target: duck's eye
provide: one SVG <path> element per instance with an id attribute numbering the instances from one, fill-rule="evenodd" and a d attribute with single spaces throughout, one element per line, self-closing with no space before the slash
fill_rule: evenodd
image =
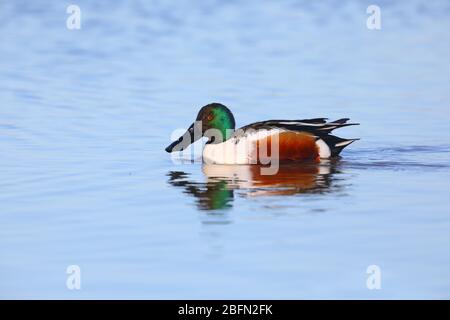
<path id="1" fill-rule="evenodd" d="M 209 121 L 213 120 L 214 119 L 214 115 L 212 114 L 208 114 L 207 119 Z"/>

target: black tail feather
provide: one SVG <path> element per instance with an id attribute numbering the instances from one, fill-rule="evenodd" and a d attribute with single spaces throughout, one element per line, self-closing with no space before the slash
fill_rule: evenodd
<path id="1" fill-rule="evenodd" d="M 359 138 L 353 139 L 346 139 L 331 135 L 325 135 L 327 136 L 322 136 L 321 139 L 327 144 L 330 149 L 332 158 L 333 157 L 338 156 L 343 149 L 355 141 L 360 140 Z"/>

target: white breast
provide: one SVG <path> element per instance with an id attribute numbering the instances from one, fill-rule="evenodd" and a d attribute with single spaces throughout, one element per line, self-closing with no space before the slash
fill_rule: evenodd
<path id="1" fill-rule="evenodd" d="M 264 130 L 250 131 L 239 137 L 233 137 L 222 143 L 216 144 L 206 144 L 203 150 L 203 161 L 208 164 L 257 164 L 257 157 L 255 143 L 257 140 L 262 139 L 270 135 L 277 134 L 285 130 L 275 129 L 270 130 Z"/>
<path id="2" fill-rule="evenodd" d="M 253 150 L 249 150 L 249 146 L 242 141 L 234 138 L 231 138 L 226 141 L 222 143 L 216 144 L 206 144 L 203 150 L 203 162 L 210 164 L 246 164 L 250 163 L 249 155 L 253 152 Z M 250 149 L 254 149 L 251 147 L 250 145 Z"/>

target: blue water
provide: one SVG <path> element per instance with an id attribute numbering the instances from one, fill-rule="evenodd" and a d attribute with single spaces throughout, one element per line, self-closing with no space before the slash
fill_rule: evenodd
<path id="1" fill-rule="evenodd" d="M 382 30 L 366 29 L 368 1 L 194 1 L 76 1 L 82 12 L 80 30 L 66 29 L 66 2 L 2 0 L 0 10 L 0 298 L 157 298 L 161 299 L 234 298 L 352 298 L 365 299 L 396 298 L 450 298 L 450 4 L 446 1 L 380 1 Z M 349 117 L 362 125 L 339 130 L 339 136 L 363 138 L 343 151 L 342 159 L 312 167 L 282 167 L 276 183 L 248 175 L 252 168 L 205 168 L 199 160 L 174 162 L 164 150 L 174 129 L 187 128 L 201 106 L 214 101 L 223 103 L 232 109 L 239 127 L 258 120 L 321 117 Z M 77 264 L 81 270 L 81 290 L 68 290 L 66 267 Z M 376 264 L 381 270 L 381 290 L 368 290 L 366 268 Z"/>

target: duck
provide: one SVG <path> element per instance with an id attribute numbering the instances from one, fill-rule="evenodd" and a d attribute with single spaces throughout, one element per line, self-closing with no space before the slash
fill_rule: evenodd
<path id="1" fill-rule="evenodd" d="M 269 120 L 252 123 L 236 129 L 235 119 L 230 109 L 221 103 L 210 103 L 200 109 L 195 120 L 183 135 L 166 147 L 165 151 L 169 153 L 183 151 L 191 144 L 204 137 L 208 139 L 202 151 L 202 158 L 204 163 L 213 164 L 231 164 L 236 165 L 267 164 L 267 159 L 275 159 L 281 162 L 304 161 L 311 161 L 318 162 L 322 159 L 328 159 L 339 156 L 343 149 L 359 139 L 358 138 L 348 139 L 341 138 L 331 134 L 333 130 L 348 126 L 359 125 L 359 123 L 349 123 L 350 118 L 344 118 L 329 122 L 327 118 L 317 118 L 298 120 Z"/>

